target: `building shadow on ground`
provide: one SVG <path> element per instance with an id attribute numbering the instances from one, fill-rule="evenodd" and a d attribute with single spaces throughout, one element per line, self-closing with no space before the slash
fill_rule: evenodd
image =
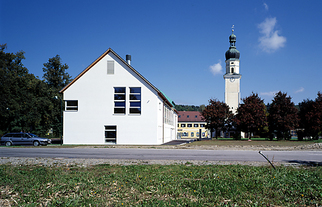
<path id="1" fill-rule="evenodd" d="M 305 166 L 309 166 L 313 167 L 322 166 L 322 162 L 314 161 L 310 161 L 294 160 L 290 160 L 286 161 L 286 162 L 290 163 L 303 165 Z"/>

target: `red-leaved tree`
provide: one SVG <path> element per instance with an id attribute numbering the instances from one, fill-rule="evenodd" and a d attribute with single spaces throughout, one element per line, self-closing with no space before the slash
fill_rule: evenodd
<path id="1" fill-rule="evenodd" d="M 229 106 L 226 104 L 222 102 L 215 100 L 211 99 L 210 98 L 209 103 L 202 112 L 202 115 L 205 122 L 206 120 L 206 128 L 211 130 L 214 129 L 216 130 L 216 140 L 218 136 L 218 132 L 221 130 L 225 130 L 229 124 L 230 125 L 232 122 L 233 113 L 229 110 Z"/>
<path id="2" fill-rule="evenodd" d="M 252 95 L 243 99 L 242 98 L 243 104 L 241 104 L 237 110 L 237 115 L 236 113 L 235 121 L 237 125 L 237 128 L 242 131 L 247 133 L 249 135 L 249 139 L 251 137 L 251 133 L 258 132 L 267 132 L 268 130 L 267 114 L 266 107 L 263 100 L 256 94 L 252 93 Z"/>

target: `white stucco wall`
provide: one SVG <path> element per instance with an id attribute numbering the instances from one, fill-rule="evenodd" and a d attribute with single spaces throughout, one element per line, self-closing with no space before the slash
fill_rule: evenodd
<path id="1" fill-rule="evenodd" d="M 105 125 L 117 125 L 117 138 L 116 144 L 143 144 L 150 145 L 161 144 L 166 140 L 163 140 L 163 134 L 169 133 L 176 126 L 172 126 L 171 130 L 163 126 L 163 101 L 154 89 L 144 81 L 112 53 L 109 53 L 97 63 L 68 88 L 64 92 L 64 100 L 78 100 L 78 112 L 68 111 L 64 111 L 64 129 L 63 136 L 64 144 L 105 144 Z M 129 87 L 141 87 L 141 115 L 129 114 Z M 126 114 L 114 114 L 114 87 L 126 87 Z M 107 60 L 115 60 L 114 71 L 113 75 L 107 75 Z M 175 132 L 174 135 L 168 139 L 175 139 Z"/>

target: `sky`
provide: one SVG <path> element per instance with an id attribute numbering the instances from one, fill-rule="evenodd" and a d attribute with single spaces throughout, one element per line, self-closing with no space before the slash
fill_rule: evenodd
<path id="1" fill-rule="evenodd" d="M 53 1 L 35 0 L 0 0 L 0 44 L 7 44 L 6 52 L 25 51 L 24 66 L 32 73 L 42 79 L 43 73 L 43 64 L 58 54 L 69 67 L 67 71 L 73 79 L 110 47 L 124 59 L 128 53 L 132 56 L 131 66 L 144 76 L 151 83 L 162 91 L 177 104 L 192 105 L 208 104 L 209 98 L 224 101 L 225 84 L 223 76 L 225 72 L 225 53 L 229 48 L 229 41 L 232 25 L 234 25 L 234 33 L 237 37 L 236 46 L 240 53 L 241 99 L 256 93 L 267 103 L 271 103 L 275 93 L 281 91 L 288 94 L 296 105 L 306 99 L 316 99 L 318 91 L 322 91 L 322 79 L 321 54 L 322 17 L 322 0 L 305 1 L 299 0 L 272 1 L 253 0 L 241 1 L 235 0 L 227 1 L 205 0 L 110 0 L 101 1 L 57 0 Z"/>

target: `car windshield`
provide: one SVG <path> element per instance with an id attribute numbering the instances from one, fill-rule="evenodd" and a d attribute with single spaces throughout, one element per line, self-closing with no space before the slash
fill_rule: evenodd
<path id="1" fill-rule="evenodd" d="M 27 133 L 32 137 L 38 137 L 38 136 L 31 133 Z"/>

